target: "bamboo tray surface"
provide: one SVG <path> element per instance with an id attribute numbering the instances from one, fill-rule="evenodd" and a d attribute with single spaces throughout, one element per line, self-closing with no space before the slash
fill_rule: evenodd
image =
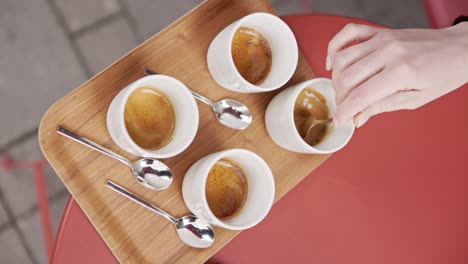
<path id="1" fill-rule="evenodd" d="M 208 47 L 213 38 L 227 25 L 252 12 L 275 12 L 268 0 L 212 0 L 205 2 L 132 51 L 102 72 L 54 104 L 44 116 L 39 129 L 39 139 L 42 151 L 53 168 L 118 260 L 127 263 L 201 263 L 217 252 L 239 232 L 215 227 L 216 237 L 215 242 L 210 248 L 204 249 L 191 248 L 180 241 L 171 223 L 148 210 L 119 195 L 105 186 L 106 179 L 110 179 L 177 217 L 190 214 L 182 199 L 181 187 L 184 175 L 191 164 L 210 153 L 232 148 L 244 148 L 258 153 L 270 165 L 276 181 L 276 201 L 286 193 L 326 159 L 329 155 L 306 155 L 289 152 L 277 146 L 268 136 L 264 122 L 264 112 L 270 100 L 279 91 L 256 94 L 245 94 L 232 92 L 221 88 L 211 77 L 207 69 L 206 56 Z M 114 96 L 130 83 L 144 76 L 142 69 L 146 66 L 160 73 L 175 77 L 192 89 L 214 100 L 232 98 L 241 101 L 250 108 L 254 116 L 252 125 L 244 131 L 233 130 L 219 124 L 208 106 L 198 102 L 200 113 L 199 131 L 191 146 L 178 156 L 163 160 L 173 171 L 174 181 L 170 188 L 163 191 L 148 190 L 139 184 L 125 165 L 57 134 L 55 130 L 59 124 L 74 132 L 86 137 L 132 160 L 139 159 L 118 148 L 111 139 L 106 128 L 106 115 L 107 109 Z M 288 86 L 315 77 L 301 54 L 298 67 Z"/>

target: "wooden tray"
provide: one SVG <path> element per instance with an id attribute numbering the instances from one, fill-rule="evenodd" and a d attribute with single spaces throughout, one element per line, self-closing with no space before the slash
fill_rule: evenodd
<path id="1" fill-rule="evenodd" d="M 206 260 L 220 249 L 239 232 L 215 227 L 216 237 L 214 245 L 207 249 L 195 249 L 185 245 L 179 240 L 171 223 L 148 210 L 118 195 L 104 185 L 106 179 L 110 179 L 152 202 L 175 216 L 182 216 L 189 213 L 181 194 L 181 186 L 184 175 L 189 166 L 207 154 L 230 148 L 243 148 L 254 151 L 264 158 L 273 171 L 276 183 L 276 201 L 317 167 L 329 155 L 305 155 L 289 152 L 275 145 L 267 134 L 264 122 L 264 112 L 268 103 L 277 92 L 250 94 L 236 93 L 220 88 L 211 77 L 207 69 L 206 58 L 208 46 L 217 33 L 234 21 L 252 12 L 275 12 L 268 0 L 213 0 L 205 2 L 135 49 L 105 70 L 63 98 L 51 107 L 44 116 L 39 129 L 39 139 L 42 150 L 47 159 L 111 250 L 120 262 L 139 263 L 200 263 Z M 174 173 L 174 181 L 171 187 L 163 191 L 155 191 L 147 189 L 138 184 L 127 167 L 121 163 L 56 134 L 55 129 L 59 124 L 134 160 L 138 159 L 116 147 L 106 130 L 106 111 L 113 97 L 125 86 L 143 76 L 143 66 L 147 66 L 158 72 L 175 77 L 194 90 L 213 99 L 232 98 L 243 102 L 252 110 L 254 117 L 252 125 L 245 131 L 232 130 L 218 123 L 210 108 L 198 102 L 200 113 L 199 131 L 191 146 L 178 156 L 164 160 Z M 288 86 L 315 77 L 301 55 L 298 68 Z"/>

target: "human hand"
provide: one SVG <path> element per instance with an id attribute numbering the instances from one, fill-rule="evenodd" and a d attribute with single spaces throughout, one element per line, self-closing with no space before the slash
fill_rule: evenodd
<path id="1" fill-rule="evenodd" d="M 348 24 L 331 40 L 328 47 L 327 70 L 333 69 L 332 76 L 333 86 L 336 92 L 337 111 L 334 119 L 335 125 L 345 124 L 352 119 L 357 127 L 362 126 L 371 117 L 380 113 L 404 109 L 415 109 L 456 89 L 468 81 L 468 23 L 461 23 L 455 26 L 444 29 L 413 29 L 393 30 L 357 24 Z"/>

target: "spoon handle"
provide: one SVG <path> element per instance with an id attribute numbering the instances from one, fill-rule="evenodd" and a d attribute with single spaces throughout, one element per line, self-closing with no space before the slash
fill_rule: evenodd
<path id="1" fill-rule="evenodd" d="M 193 96 L 200 101 L 213 107 L 213 102 L 209 99 L 203 96 L 198 93 L 191 90 L 190 90 Z"/>
<path id="2" fill-rule="evenodd" d="M 189 89 L 193 96 L 200 101 L 211 106 L 213 106 L 213 102 L 209 99 L 201 95 L 196 92 L 195 92 L 190 89 Z M 145 75 L 153 75 L 157 74 L 156 72 L 146 67 L 145 66 L 144 71 Z"/>
<path id="3" fill-rule="evenodd" d="M 176 219 L 164 211 L 158 208 L 154 205 L 146 201 L 129 191 L 115 183 L 110 180 L 106 180 L 106 186 L 112 189 L 118 193 L 135 202 L 141 205 L 162 216 L 170 221 L 175 224 L 177 219 Z"/>
<path id="4" fill-rule="evenodd" d="M 118 160 L 132 168 L 132 166 L 131 162 L 118 154 L 92 141 L 82 137 L 60 126 L 58 126 L 56 130 L 57 132 L 58 133 L 75 141 L 89 147 L 93 149 L 109 156 L 117 160 Z"/>
<path id="5" fill-rule="evenodd" d="M 308 129 L 306 131 L 306 137 L 312 129 L 314 127 L 317 125 L 331 125 L 333 121 L 333 117 L 330 117 L 330 118 L 323 120 L 310 120 L 310 119 L 305 123 L 309 125 L 304 127 L 308 127 Z"/>
<path id="6" fill-rule="evenodd" d="M 333 117 L 330 117 L 330 118 L 323 120 L 316 120 L 315 123 L 318 124 L 325 124 L 332 123 L 333 121 Z"/>

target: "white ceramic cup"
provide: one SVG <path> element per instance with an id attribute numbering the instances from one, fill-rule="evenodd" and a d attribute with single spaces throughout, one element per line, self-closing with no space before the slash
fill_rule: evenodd
<path id="1" fill-rule="evenodd" d="M 110 135 L 113 140 L 119 147 L 128 152 L 135 155 L 144 157 L 165 158 L 175 156 L 187 148 L 193 140 L 197 132 L 199 120 L 198 107 L 189 89 L 182 83 L 176 79 L 169 76 L 161 75 L 150 75 L 142 78 L 130 84 L 119 92 L 115 97 L 108 108 L 107 117 L 107 128 Z M 124 112 L 127 100 L 131 93 L 137 89 L 145 86 L 153 87 L 167 95 L 174 108 L 176 120 L 173 138 L 166 146 L 156 150 L 151 150 L 143 149 L 134 142 L 130 136 L 126 128 L 124 118 Z"/>
<path id="2" fill-rule="evenodd" d="M 184 200 L 189 209 L 198 217 L 211 224 L 225 228 L 235 230 L 243 230 L 254 226 L 260 222 L 268 213 L 273 203 L 275 194 L 275 187 L 274 178 L 270 169 L 266 162 L 258 155 L 250 151 L 242 149 L 231 149 L 211 154 L 201 159 L 192 165 L 187 172 L 183 182 L 182 191 Z M 234 161 L 239 164 L 244 171 L 247 177 L 248 191 L 244 205 L 237 214 L 225 220 L 217 218 L 211 211 L 207 201 L 205 188 L 208 175 L 210 170 L 216 162 L 222 158 L 226 158 Z"/>
<path id="3" fill-rule="evenodd" d="M 303 89 L 308 87 L 314 89 L 325 97 L 330 114 L 334 116 L 337 108 L 335 100 L 335 92 L 332 86 L 332 80 L 325 78 L 316 78 L 295 85 L 286 89 L 274 97 L 267 107 L 265 117 L 266 127 L 269 134 L 273 141 L 278 145 L 288 150 L 301 153 L 320 154 L 332 153 L 337 151 L 346 145 L 352 136 L 355 128 L 351 121 L 347 124 L 332 128 L 328 135 L 318 144 L 312 147 L 303 140 L 296 129 L 294 119 L 294 107 L 297 97 Z"/>
<path id="4" fill-rule="evenodd" d="M 209 71 L 216 82 L 223 87 L 233 91 L 246 93 L 271 91 L 281 87 L 290 79 L 295 71 L 298 61 L 298 48 L 296 40 L 293 33 L 286 23 L 276 16 L 266 13 L 254 13 L 244 17 L 228 26 L 216 36 L 210 45 L 208 50 L 207 61 Z M 256 86 L 243 78 L 237 70 L 234 63 L 231 52 L 232 41 L 235 33 L 239 27 L 248 27 L 253 29 L 262 34 L 267 40 L 270 46 L 272 54 L 272 62 L 270 72 L 264 81 Z"/>

